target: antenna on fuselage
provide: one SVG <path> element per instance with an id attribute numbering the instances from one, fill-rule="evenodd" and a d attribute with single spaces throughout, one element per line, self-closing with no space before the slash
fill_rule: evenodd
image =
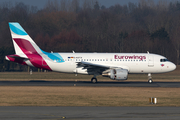
<path id="1" fill-rule="evenodd" d="M 74 53 L 75 53 L 73 49 L 72 51 Z"/>
<path id="2" fill-rule="evenodd" d="M 146 52 L 149 54 L 149 51 Z"/>

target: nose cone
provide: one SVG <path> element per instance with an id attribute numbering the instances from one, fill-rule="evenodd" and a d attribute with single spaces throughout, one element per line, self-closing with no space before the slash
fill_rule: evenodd
<path id="1" fill-rule="evenodd" d="M 176 66 L 173 62 L 171 66 L 172 71 L 176 69 Z"/>
<path id="2" fill-rule="evenodd" d="M 173 63 L 171 61 L 167 67 L 169 72 L 174 71 L 176 69 L 176 65 Z"/>

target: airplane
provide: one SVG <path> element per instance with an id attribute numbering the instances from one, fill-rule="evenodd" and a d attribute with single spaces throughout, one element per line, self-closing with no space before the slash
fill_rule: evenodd
<path id="1" fill-rule="evenodd" d="M 172 71 L 176 69 L 176 65 L 168 60 L 167 58 L 161 55 L 156 54 L 152 54 L 148 52 L 146 53 L 75 53 L 74 51 L 71 53 L 55 53 L 51 52 L 51 53 L 41 50 L 22 27 L 19 23 L 15 22 L 9 22 L 9 26 L 10 30 L 15 51 L 15 54 L 5 56 L 6 60 L 18 63 L 24 65 L 26 65 L 51 71 L 66 73 L 93 75 L 91 82 L 96 84 L 97 80 L 96 76 L 101 75 L 105 77 L 108 77 L 113 80 L 127 80 L 128 74 L 135 73 L 137 74 L 142 73 L 148 73 L 148 83 L 153 83 L 151 73 L 163 73 Z"/>

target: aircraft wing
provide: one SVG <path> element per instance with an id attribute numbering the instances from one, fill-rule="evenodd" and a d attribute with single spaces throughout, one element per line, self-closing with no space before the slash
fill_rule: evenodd
<path id="1" fill-rule="evenodd" d="M 107 70 L 111 68 L 112 68 L 112 67 L 108 65 L 98 64 L 91 63 L 87 62 L 82 62 L 84 61 L 80 62 L 77 62 L 77 68 L 80 68 L 87 69 L 87 72 L 91 73 L 95 73 L 102 74 L 102 72 Z"/>

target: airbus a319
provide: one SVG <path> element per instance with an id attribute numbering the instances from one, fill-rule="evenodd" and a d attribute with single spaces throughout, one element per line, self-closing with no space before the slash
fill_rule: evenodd
<path id="1" fill-rule="evenodd" d="M 176 65 L 172 62 L 168 61 L 166 57 L 156 54 L 152 54 L 148 52 L 146 53 L 74 53 L 76 52 L 68 53 L 49 53 L 42 50 L 36 44 L 22 27 L 19 23 L 14 22 L 10 22 L 9 25 L 13 43 L 15 51 L 15 54 L 5 56 L 6 60 L 12 61 L 20 64 L 48 70 L 58 72 L 69 73 L 82 74 L 93 75 L 91 81 L 94 83 L 98 82 L 96 76 L 101 75 L 105 77 L 108 77 L 113 80 L 127 80 L 128 74 L 135 73 L 139 74 L 140 73 L 147 73 L 149 77 L 147 82 L 152 83 L 151 73 L 163 73 L 172 71 L 176 69 Z"/>

